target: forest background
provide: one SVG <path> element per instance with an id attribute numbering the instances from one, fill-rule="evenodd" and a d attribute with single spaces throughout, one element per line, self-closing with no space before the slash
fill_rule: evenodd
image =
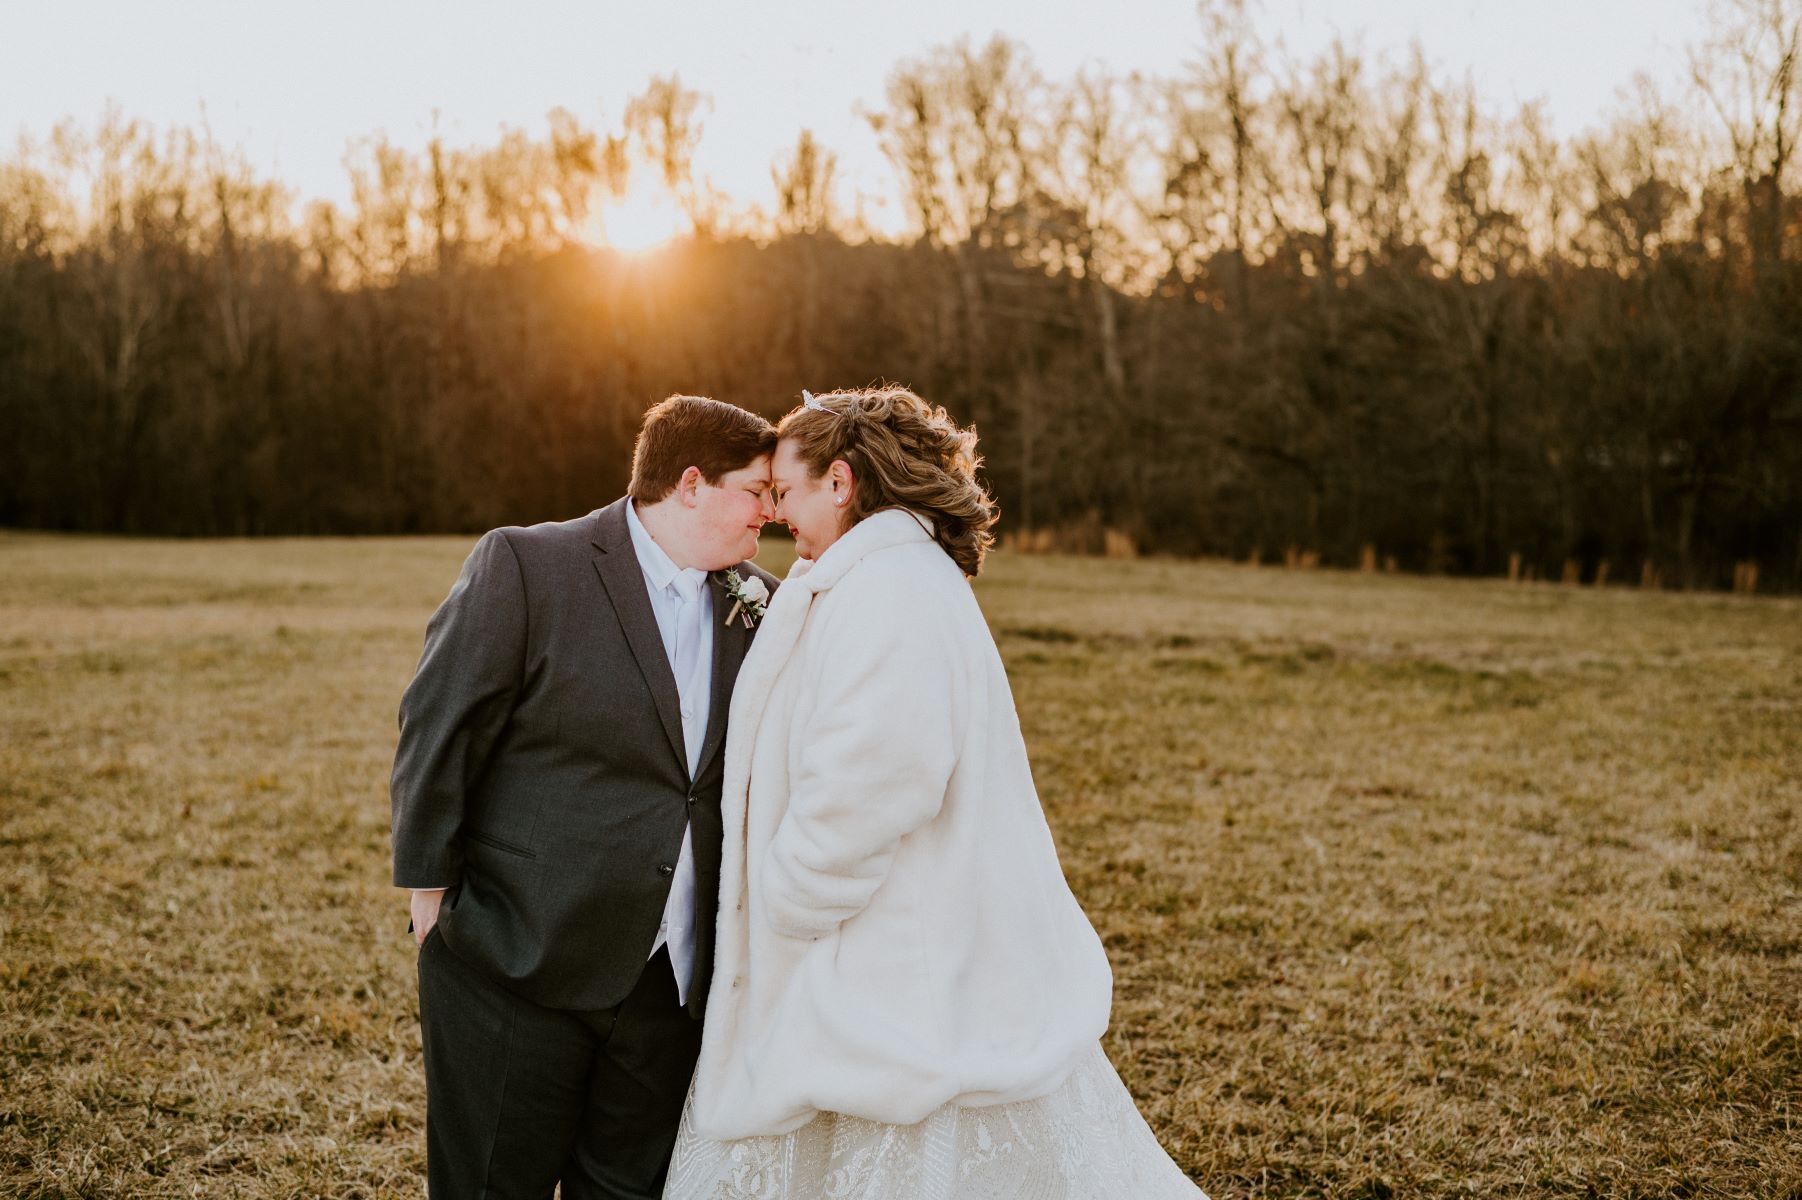
<path id="1" fill-rule="evenodd" d="M 349 147 L 350 202 L 309 201 L 200 129 L 155 128 L 116 110 L 94 123 L 70 122 L 0 159 L 0 526 L 188 536 L 466 531 L 580 514 L 620 493 L 643 408 L 671 391 L 709 393 L 776 416 L 809 389 L 899 380 L 978 426 L 1008 535 L 1018 544 L 1666 586 L 1796 590 L 1802 569 L 1802 1 L 1730 0 L 1690 56 L 1692 80 L 1680 90 L 1639 80 L 1605 126 L 1558 138 L 1537 102 L 1507 112 L 1414 52 L 1387 56 L 1343 40 L 1300 60 L 1261 34 L 1256 11 L 1226 0 L 1198 8 L 1196 61 L 1181 76 L 1040 73 L 1021 42 L 956 43 L 895 64 L 871 112 L 911 227 L 897 238 L 833 204 L 835 154 L 805 129 L 771 172 L 778 202 L 759 210 L 722 195 L 692 169 L 708 101 L 672 75 L 653 81 L 608 129 L 554 111 L 544 137 L 517 131 L 475 148 L 435 139 L 415 154 L 378 133 Z M 638 251 L 605 226 L 607 199 L 657 188 L 683 213 L 683 237 Z"/>

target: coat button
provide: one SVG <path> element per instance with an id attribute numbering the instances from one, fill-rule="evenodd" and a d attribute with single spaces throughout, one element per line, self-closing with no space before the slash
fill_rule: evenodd
<path id="1" fill-rule="evenodd" d="M 687 805 L 691 807 L 697 803 L 697 797 L 690 795 L 686 801 Z"/>
<path id="2" fill-rule="evenodd" d="M 665 863 L 658 866 L 658 871 L 665 876 L 672 876 L 675 869 L 673 865 Z"/>

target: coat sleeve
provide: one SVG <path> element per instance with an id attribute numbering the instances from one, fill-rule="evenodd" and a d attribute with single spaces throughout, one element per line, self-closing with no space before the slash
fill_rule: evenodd
<path id="1" fill-rule="evenodd" d="M 459 835 L 470 789 L 480 777 L 492 749 L 510 716 L 523 679 L 527 622 L 526 594 L 519 563 L 503 531 L 495 530 L 480 539 L 468 557 L 455 584 L 428 624 L 424 652 L 400 706 L 400 735 L 390 783 L 394 883 L 400 887 L 439 888 L 454 886 L 461 879 L 462 857 Z"/>
<path id="2" fill-rule="evenodd" d="M 835 623 L 822 630 L 824 667 L 805 728 L 796 732 L 799 750 L 788 807 L 769 844 L 765 876 L 766 921 L 778 934 L 816 938 L 863 910 L 887 876 L 900 841 L 932 820 L 941 808 L 958 755 L 957 670 L 950 629 L 942 622 L 908 612 L 886 595 L 869 604 L 847 594 Z"/>

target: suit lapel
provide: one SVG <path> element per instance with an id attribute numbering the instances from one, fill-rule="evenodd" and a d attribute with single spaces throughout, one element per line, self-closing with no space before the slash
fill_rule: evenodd
<path id="1" fill-rule="evenodd" d="M 697 779 L 718 751 L 724 739 L 735 677 L 749 644 L 750 633 L 739 616 L 726 620 L 734 603 L 727 589 L 723 570 L 709 574 L 709 583 L 712 590 L 716 623 L 714 631 L 709 719 L 696 773 Z"/>
<path id="2" fill-rule="evenodd" d="M 622 499 L 600 511 L 597 517 L 599 527 L 593 540 L 595 568 L 608 594 L 632 652 L 652 694 L 657 712 L 677 761 L 686 774 L 686 754 L 683 743 L 677 687 L 626 524 L 624 506 L 630 499 Z"/>

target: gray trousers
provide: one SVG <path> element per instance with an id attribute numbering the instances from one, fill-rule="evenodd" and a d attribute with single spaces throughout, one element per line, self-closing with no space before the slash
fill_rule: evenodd
<path id="1" fill-rule="evenodd" d="M 563 1200 L 659 1200 L 685 1097 L 700 1046 L 701 1026 L 680 1005 L 666 948 L 651 957 L 631 994 L 615 1008 L 585 1013 L 544 1008 L 507 992 L 458 958 L 434 928 L 419 951 L 419 1000 L 427 1086 L 428 1183 L 431 1200 L 474 1198 L 549 1200 L 560 1181 Z"/>

